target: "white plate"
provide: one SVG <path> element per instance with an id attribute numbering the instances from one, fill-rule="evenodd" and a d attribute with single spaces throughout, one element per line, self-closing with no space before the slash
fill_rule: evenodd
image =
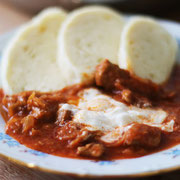
<path id="1" fill-rule="evenodd" d="M 80 176 L 95 176 L 99 177 L 106 176 L 124 176 L 142 176 L 156 174 L 161 172 L 165 172 L 176 169 L 180 169 L 180 145 L 167 150 L 156 153 L 142 157 L 138 158 L 121 160 L 109 161 L 102 161 L 82 160 L 58 157 L 40 152 L 32 150 L 20 144 L 16 141 L 4 133 L 4 128 L 5 124 L 2 118 L 0 116 L 0 154 L 18 163 L 32 168 L 36 168 L 44 171 L 49 172 L 61 174 L 72 174 Z M 166 21 L 161 21 L 162 25 L 176 38 L 180 47 L 180 24 L 172 22 Z M 5 35 L 0 37 L 0 57 L 2 52 L 3 48 L 13 33 L 9 33 Z"/>

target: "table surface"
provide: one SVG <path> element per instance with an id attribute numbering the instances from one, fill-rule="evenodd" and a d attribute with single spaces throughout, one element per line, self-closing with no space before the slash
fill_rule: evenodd
<path id="1" fill-rule="evenodd" d="M 18 165 L 11 162 L 4 158 L 0 157 L 0 180 L 71 180 L 78 179 L 80 178 L 61 176 L 55 175 L 42 172 L 24 167 Z M 1 11 L 0 20 L 0 35 L 11 30 L 28 21 L 32 16 L 23 12 L 22 12 L 7 4 L 2 3 L 1 0 L 0 1 L 0 13 Z M 137 179 L 148 180 L 179 180 L 180 178 L 180 171 L 176 171 L 174 172 L 173 172 L 156 176 L 154 176 L 143 178 L 139 178 Z M 180 13 L 173 13 L 172 15 L 167 17 L 173 18 L 171 17 L 173 17 L 177 20 L 179 19 L 180 21 Z M 88 178 L 83 178 L 86 179 Z M 129 180 L 131 179 L 126 179 Z"/>

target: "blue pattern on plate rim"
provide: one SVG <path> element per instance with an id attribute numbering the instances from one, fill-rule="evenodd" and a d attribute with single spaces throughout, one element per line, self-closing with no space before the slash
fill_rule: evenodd
<path id="1" fill-rule="evenodd" d="M 24 147 L 26 149 L 22 150 L 23 145 L 22 145 L 17 141 L 13 139 L 13 138 L 8 135 L 4 133 L 0 132 L 0 141 L 2 141 L 2 143 L 7 144 L 9 148 L 18 147 L 20 150 L 20 152 L 28 153 L 36 156 L 43 157 L 47 157 L 48 155 L 48 154 L 38 151 L 34 150 Z"/>
<path id="2" fill-rule="evenodd" d="M 172 149 L 167 152 L 164 152 L 165 155 L 171 155 L 172 157 L 173 158 L 180 157 L 180 148 L 177 149 L 177 148 L 173 149 Z"/>
<path id="3" fill-rule="evenodd" d="M 32 154 L 39 157 L 47 157 L 48 155 L 48 154 L 38 151 L 30 149 L 24 151 L 31 154 Z"/>
<path id="4" fill-rule="evenodd" d="M 115 161 L 111 161 L 105 160 L 103 161 L 91 161 L 95 163 L 96 163 L 101 166 L 115 165 L 118 163 Z"/>
<path id="5" fill-rule="evenodd" d="M 18 147 L 21 145 L 19 143 L 8 135 L 4 133 L 0 133 L 0 141 L 1 141 L 6 144 L 10 147 Z"/>

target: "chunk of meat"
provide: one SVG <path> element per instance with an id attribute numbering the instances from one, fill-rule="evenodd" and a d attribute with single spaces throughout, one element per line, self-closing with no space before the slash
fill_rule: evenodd
<path id="1" fill-rule="evenodd" d="M 39 130 L 32 128 L 32 129 L 29 134 L 31 136 L 37 136 L 41 134 L 41 130 Z"/>
<path id="2" fill-rule="evenodd" d="M 122 94 L 122 100 L 126 102 L 127 103 L 132 104 L 134 100 L 134 98 L 131 91 L 128 89 L 124 89 L 121 94 Z"/>
<path id="3" fill-rule="evenodd" d="M 142 96 L 140 97 L 136 95 L 135 97 L 134 95 L 134 103 L 133 104 L 140 108 L 148 108 L 152 107 L 152 102 L 147 98 Z"/>
<path id="4" fill-rule="evenodd" d="M 56 131 L 56 135 L 55 137 L 62 142 L 66 142 L 68 148 L 74 148 L 81 145 L 82 143 L 90 138 L 95 136 L 95 135 L 99 133 L 95 131 L 90 131 L 84 128 L 80 124 L 69 121 L 70 122 L 66 122 L 63 126 L 58 127 Z"/>
<path id="5" fill-rule="evenodd" d="M 123 128 L 119 128 L 115 129 L 115 130 L 108 133 L 100 137 L 100 141 L 104 144 L 105 144 L 106 147 L 118 147 L 122 145 L 124 140 L 123 138 L 123 134 L 124 132 Z"/>
<path id="6" fill-rule="evenodd" d="M 92 132 L 85 130 L 81 130 L 79 134 L 77 134 L 76 138 L 72 141 L 70 142 L 68 146 L 69 148 L 73 148 L 79 146 L 81 142 L 83 142 L 90 138 L 93 134 Z"/>
<path id="7" fill-rule="evenodd" d="M 125 103 L 134 105 L 140 108 L 143 108 L 152 107 L 152 101 L 146 97 L 142 96 L 138 94 L 133 94 L 133 92 L 132 91 L 128 89 L 123 89 L 125 90 L 122 90 L 121 94 L 122 98 L 121 96 L 122 99 Z"/>
<path id="8" fill-rule="evenodd" d="M 12 95 L 12 96 L 7 95 L 3 98 L 2 105 L 3 103 L 3 108 L 6 112 L 9 118 L 10 118 L 8 124 L 7 122 L 7 127 L 13 126 L 14 127 L 19 131 L 21 128 L 22 132 L 27 132 L 31 130 L 37 125 L 42 123 L 43 122 L 55 122 L 59 103 L 63 102 L 64 101 L 60 94 L 56 93 L 52 94 L 53 93 L 44 93 L 28 91 L 27 92 L 23 92 L 16 95 Z M 12 125 L 14 124 L 18 124 L 18 126 Z M 13 121 L 12 119 L 13 116 Z"/>
<path id="9" fill-rule="evenodd" d="M 87 144 L 84 146 L 78 147 L 77 150 L 77 154 L 81 156 L 83 156 L 97 158 L 102 156 L 104 152 L 104 146 L 102 144 L 96 143 L 89 143 L 91 144 Z"/>
<path id="10" fill-rule="evenodd" d="M 21 121 L 23 125 L 22 133 L 23 131 L 23 133 L 29 131 L 30 130 L 35 126 L 35 122 L 36 120 L 33 116 L 29 115 L 27 116 L 25 116 Z"/>
<path id="11" fill-rule="evenodd" d="M 141 146 L 147 148 L 152 148 L 156 147 L 160 144 L 161 138 L 161 131 L 160 129 L 156 127 L 152 127 L 144 124 L 134 124 L 126 131 L 125 132 L 123 137 L 124 141 L 124 145 L 133 146 L 137 146 L 135 145 Z"/>
<path id="12" fill-rule="evenodd" d="M 32 94 L 28 97 L 27 104 L 27 108 L 29 108 L 31 110 L 32 107 L 45 108 L 46 104 L 46 103 L 43 99 L 38 97 L 36 94 L 36 92 L 32 92 Z"/>
<path id="13" fill-rule="evenodd" d="M 16 116 L 12 116 L 7 122 L 6 124 L 6 128 L 5 129 L 7 134 L 12 131 L 14 132 L 12 133 L 16 133 L 21 132 L 22 127 L 21 118 Z"/>
<path id="14" fill-rule="evenodd" d="M 4 109 L 6 109 L 8 113 L 9 116 L 13 116 L 18 113 L 22 115 L 25 110 L 27 104 L 27 100 L 31 93 L 32 92 L 23 92 L 18 96 L 15 95 L 11 96 L 7 95 L 3 98 L 2 102 Z"/>
<path id="15" fill-rule="evenodd" d="M 130 146 L 134 146 L 132 147 L 139 146 L 145 148 L 152 148 L 156 147 L 160 144 L 161 138 L 161 131 L 159 128 L 155 127 L 153 127 L 143 124 L 134 123 L 129 127 L 120 128 L 105 135 L 100 138 L 101 142 L 107 146 L 108 147 Z"/>
<path id="16" fill-rule="evenodd" d="M 149 81 L 146 81 L 138 78 L 130 74 L 128 71 L 121 69 L 116 65 L 111 63 L 107 60 L 104 60 L 103 62 L 96 67 L 95 77 L 96 85 L 104 88 L 109 91 L 115 90 L 119 90 L 128 89 L 132 91 L 148 97 L 153 97 L 159 95 L 159 90 L 160 92 L 161 88 L 155 84 Z"/>
<path id="17" fill-rule="evenodd" d="M 55 138 L 56 138 L 61 141 L 71 141 L 75 139 L 80 133 L 81 127 L 78 126 L 78 124 L 74 123 L 70 121 L 71 122 L 67 122 L 64 126 L 61 127 L 61 126 L 57 128 Z"/>
<path id="18" fill-rule="evenodd" d="M 72 120 L 72 112 L 69 110 L 59 108 L 58 112 L 57 113 L 57 118 L 55 123 L 60 126 L 64 125 L 66 121 L 67 122 L 71 120 Z"/>
<path id="19" fill-rule="evenodd" d="M 45 119 L 46 122 L 51 121 L 55 121 L 56 115 L 56 113 L 58 109 L 58 104 L 59 104 L 58 100 L 53 99 L 52 100 L 50 96 L 44 94 L 40 95 L 36 92 L 32 92 L 32 93 L 29 97 L 27 101 L 27 109 L 31 115 L 35 118 L 40 120 Z"/>

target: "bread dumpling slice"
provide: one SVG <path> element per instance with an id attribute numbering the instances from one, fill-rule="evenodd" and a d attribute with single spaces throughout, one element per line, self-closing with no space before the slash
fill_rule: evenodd
<path id="1" fill-rule="evenodd" d="M 59 8 L 50 8 L 41 12 L 38 16 L 34 18 L 28 23 L 21 28 L 15 35 L 14 39 L 10 41 L 9 45 L 6 49 L 2 58 L 2 85 L 5 93 L 10 94 L 16 93 L 29 90 L 48 91 L 56 90 L 60 89 L 66 85 L 65 81 L 62 76 L 62 74 L 57 63 L 57 36 L 62 23 L 66 17 L 66 12 Z"/>
<path id="2" fill-rule="evenodd" d="M 78 9 L 68 15 L 61 28 L 58 41 L 59 43 L 59 54 L 58 59 L 59 65 L 65 76 L 70 84 L 74 83 L 78 83 L 91 77 L 92 73 L 95 69 L 96 65 L 106 58 L 112 62 L 117 64 L 117 57 L 119 46 L 121 32 L 124 25 L 124 21 L 122 15 L 111 9 L 106 7 L 100 6 L 89 6 L 87 7 Z"/>
<path id="3" fill-rule="evenodd" d="M 176 59 L 177 47 L 177 43 L 175 39 L 157 22 L 151 18 L 141 17 L 134 17 L 127 23 L 123 30 L 122 35 L 119 56 L 119 65 L 120 67 L 128 70 L 132 73 L 139 77 L 147 80 L 151 80 L 153 82 L 158 84 L 162 84 L 167 81 L 169 77 Z"/>

